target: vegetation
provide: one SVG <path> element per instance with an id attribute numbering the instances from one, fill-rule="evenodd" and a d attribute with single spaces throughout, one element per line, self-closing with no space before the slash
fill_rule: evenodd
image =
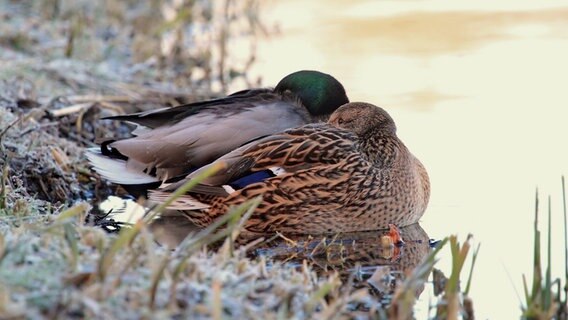
<path id="1" fill-rule="evenodd" d="M 211 227 L 193 234 L 172 251 L 158 244 L 150 230 L 151 215 L 116 234 L 108 234 L 94 224 L 105 220 L 96 205 L 111 193 L 120 195 L 122 191 L 99 179 L 88 167 L 82 152 L 109 131 L 127 133 L 127 127 L 98 120 L 102 116 L 168 106 L 222 94 L 233 81 L 245 81 L 249 86 L 258 83 L 245 75 L 254 58 L 254 43 L 257 36 L 269 33 L 257 16 L 259 3 L 255 1 L 178 1 L 180 8 L 157 1 L 98 2 L 53 0 L 40 2 L 24 0 L 0 3 L 0 112 L 0 319 L 38 318 L 140 318 L 144 317 L 239 318 L 410 318 L 419 296 L 433 274 L 435 302 L 430 313 L 436 319 L 474 319 L 469 293 L 478 247 L 471 253 L 471 236 L 461 245 L 454 235 L 441 241 L 412 267 L 413 272 L 393 271 L 405 249 L 389 244 L 383 248 L 379 238 L 372 238 L 381 257 L 392 269 L 377 268 L 360 278 L 362 267 L 349 264 L 347 255 L 357 250 L 336 238 L 303 243 L 285 240 L 289 249 L 303 250 L 308 254 L 292 264 L 291 254 L 272 258 L 251 253 L 274 239 L 259 239 L 238 244 L 240 227 L 257 203 L 255 199 L 231 211 Z M 537 196 L 533 280 L 531 284 L 525 279 L 525 301 L 522 312 L 525 319 L 566 319 L 568 267 L 564 281 L 551 277 L 550 210 L 548 228 L 546 270 L 541 264 L 541 234 L 538 228 L 538 200 Z M 453 264 L 449 279 L 434 267 L 440 252 L 449 244 Z M 249 42 L 251 50 L 248 57 L 239 60 L 229 56 L 229 49 L 236 36 Z M 465 290 L 460 287 L 460 278 L 468 255 L 472 259 Z M 339 266 L 326 273 L 314 261 L 315 256 L 323 257 L 327 264 Z M 564 217 L 566 225 L 566 201 L 564 197 Z"/>
<path id="2" fill-rule="evenodd" d="M 387 312 L 384 305 L 380 304 L 368 289 L 356 289 L 350 285 L 351 280 L 343 279 L 335 272 L 328 276 L 319 276 L 304 262 L 301 268 L 273 262 L 269 266 L 265 258 L 249 259 L 246 253 L 260 242 L 254 241 L 238 247 L 233 246 L 241 227 L 259 201 L 254 199 L 228 213 L 209 227 L 187 238 L 173 251 L 157 245 L 148 229 L 149 216 L 129 228 L 124 228 L 116 235 L 107 234 L 99 228 L 86 225 L 85 219 L 89 206 L 83 203 L 53 215 L 43 215 L 31 212 L 25 216 L 6 216 L 1 219 L 5 232 L 0 238 L 0 317 L 5 318 L 31 317 L 108 318 L 169 317 L 176 316 L 189 317 L 282 318 L 301 318 L 341 316 L 386 317 Z M 389 310 L 390 316 L 405 320 L 411 316 L 417 290 L 428 278 L 438 253 L 446 242 L 446 238 L 403 283 L 395 284 L 396 292 Z M 222 244 L 217 250 L 204 249 L 220 240 Z M 450 241 L 454 247 L 458 244 L 453 236 Z"/>
<path id="3" fill-rule="evenodd" d="M 534 236 L 533 282 L 530 288 L 525 276 L 523 275 L 524 294 L 525 302 L 522 308 L 522 319 L 567 319 L 568 317 L 568 252 L 568 234 L 565 180 L 562 176 L 563 211 L 564 217 L 565 278 L 563 284 L 562 279 L 558 278 L 553 280 L 551 274 L 551 259 L 552 255 L 551 230 L 551 198 L 548 196 L 548 210 L 547 239 L 546 247 L 547 249 L 547 256 L 546 263 L 543 270 L 541 255 L 541 232 L 539 229 L 539 199 L 537 191 L 535 199 Z"/>

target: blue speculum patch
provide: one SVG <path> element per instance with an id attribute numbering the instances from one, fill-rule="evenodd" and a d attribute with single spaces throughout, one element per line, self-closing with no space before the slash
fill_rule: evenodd
<path id="1" fill-rule="evenodd" d="M 268 170 L 262 170 L 264 171 L 255 172 L 240 178 L 229 183 L 230 186 L 235 189 L 241 189 L 251 184 L 263 181 L 267 179 L 275 176 L 275 175 L 272 171 Z"/>

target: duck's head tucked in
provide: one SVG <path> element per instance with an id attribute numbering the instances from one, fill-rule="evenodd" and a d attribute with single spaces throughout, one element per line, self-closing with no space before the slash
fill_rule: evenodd
<path id="1" fill-rule="evenodd" d="M 328 123 L 338 128 L 341 128 L 353 132 L 361 137 L 371 134 L 382 132 L 391 135 L 396 135 L 396 126 L 394 121 L 384 109 L 368 103 L 358 102 L 354 102 L 343 105 L 333 113 L 328 121 Z"/>
<path id="2" fill-rule="evenodd" d="M 319 117 L 324 119 L 340 106 L 349 102 L 343 85 L 331 75 L 317 71 L 309 70 L 302 70 L 288 75 L 279 82 L 275 88 L 275 92 L 282 94 L 286 92 L 294 93 L 300 100 L 312 116 Z"/>

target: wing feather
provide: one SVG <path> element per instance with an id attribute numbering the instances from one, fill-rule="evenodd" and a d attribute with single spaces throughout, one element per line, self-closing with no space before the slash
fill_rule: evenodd
<path id="1" fill-rule="evenodd" d="M 219 157 L 260 136 L 265 136 L 297 126 L 303 125 L 308 121 L 299 109 L 285 102 L 279 101 L 269 101 L 264 104 L 243 106 L 237 110 L 227 108 L 230 106 L 217 106 L 216 112 L 202 112 L 186 118 L 172 125 L 158 127 L 152 130 L 144 130 L 139 136 L 114 142 L 109 145 L 133 161 L 144 164 L 143 170 L 147 172 L 157 171 L 159 180 L 164 180 L 178 175 L 191 168 L 197 168 L 213 161 Z"/>
<path id="2" fill-rule="evenodd" d="M 279 134 L 269 136 L 247 144 L 221 157 L 211 164 L 203 167 L 189 175 L 185 180 L 193 178 L 209 167 L 219 162 L 223 162 L 225 167 L 212 176 L 204 180 L 203 184 L 214 186 L 221 186 L 248 173 L 276 168 L 282 168 L 287 172 L 307 169 L 314 166 L 318 166 L 335 164 L 343 159 L 357 147 L 357 138 L 353 133 L 330 126 L 329 124 L 312 124 L 289 130 Z M 185 181 L 182 181 L 170 187 L 174 189 Z"/>

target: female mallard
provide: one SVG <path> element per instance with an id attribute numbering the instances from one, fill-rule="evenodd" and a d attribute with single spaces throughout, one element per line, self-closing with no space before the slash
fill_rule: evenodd
<path id="1" fill-rule="evenodd" d="M 315 234 L 374 230 L 386 228 L 391 223 L 400 226 L 410 225 L 418 221 L 425 211 L 429 198 L 429 179 L 425 169 L 418 159 L 413 156 L 397 136 L 395 123 L 385 110 L 367 103 L 349 103 L 336 110 L 327 123 L 312 124 L 292 129 L 251 142 L 223 156 L 213 163 L 222 162 L 226 167 L 202 183 L 204 187 L 181 197 L 171 205 L 171 209 L 197 211 L 186 211 L 187 216 L 196 224 L 204 226 L 227 211 L 230 206 L 236 205 L 261 194 L 262 201 L 245 225 L 248 232 L 261 233 L 278 231 L 286 233 Z M 276 176 L 265 179 L 233 191 L 226 185 L 234 186 L 233 182 L 266 170 L 278 172 Z M 183 180 L 150 193 L 150 199 L 159 202 L 164 201 L 172 191 L 185 182 Z M 185 180 L 190 179 L 200 172 L 203 168 L 187 176 Z"/>
<path id="2" fill-rule="evenodd" d="M 87 155 L 95 170 L 105 178 L 115 183 L 126 185 L 135 185 L 157 183 L 156 186 L 172 177 L 183 176 L 254 139 L 306 124 L 326 120 L 340 106 L 348 102 L 344 87 L 332 76 L 321 72 L 304 70 L 293 73 L 282 79 L 274 89 L 254 89 L 237 92 L 224 98 L 200 102 L 174 107 L 127 115 L 116 116 L 107 118 L 135 123 L 143 127 L 132 132 L 136 137 L 103 143 L 100 150 L 90 150 Z"/>

